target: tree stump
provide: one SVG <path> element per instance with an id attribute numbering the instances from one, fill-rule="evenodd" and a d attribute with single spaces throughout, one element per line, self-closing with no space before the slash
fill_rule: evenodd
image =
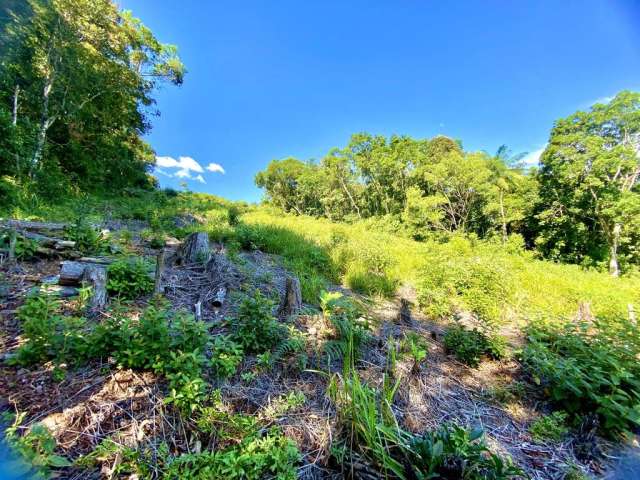
<path id="1" fill-rule="evenodd" d="M 90 309 L 95 311 L 103 309 L 105 307 L 107 300 L 107 290 L 106 286 L 107 282 L 107 273 L 105 267 L 95 264 L 90 264 L 85 267 L 82 279 L 83 283 L 90 285 L 92 288 L 92 295 L 90 301 Z"/>
<path id="2" fill-rule="evenodd" d="M 279 309 L 278 310 L 278 314 L 286 317 L 297 313 L 301 310 L 302 306 L 301 286 L 299 280 L 295 277 L 286 277 L 284 295 Z"/>
<path id="3" fill-rule="evenodd" d="M 176 263 L 182 265 L 200 263 L 205 263 L 209 260 L 211 253 L 209 243 L 208 233 L 204 232 L 196 232 L 191 234 L 190 234 L 179 248 L 176 254 Z"/>
<path id="4" fill-rule="evenodd" d="M 400 324 L 410 325 L 412 320 L 411 315 L 411 302 L 404 298 L 400 298 L 400 307 L 398 315 L 398 320 Z"/>

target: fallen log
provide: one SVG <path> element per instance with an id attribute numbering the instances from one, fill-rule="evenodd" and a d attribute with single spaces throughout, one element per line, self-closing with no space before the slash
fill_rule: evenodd
<path id="1" fill-rule="evenodd" d="M 91 286 L 92 292 L 89 304 L 90 309 L 94 311 L 100 310 L 105 307 L 107 300 L 107 291 L 106 287 L 107 281 L 107 275 L 106 268 L 103 266 L 95 264 L 89 264 L 85 267 L 82 279 L 82 284 Z"/>
<path id="2" fill-rule="evenodd" d="M 89 263 L 101 265 L 110 265 L 110 264 L 115 262 L 116 260 L 117 259 L 106 257 L 82 257 L 77 260 L 80 262 Z"/>
<path id="3" fill-rule="evenodd" d="M 66 223 L 44 222 L 28 221 L 10 220 L 2 224 L 9 227 L 20 230 L 39 231 L 60 231 L 65 229 L 69 225 Z"/>

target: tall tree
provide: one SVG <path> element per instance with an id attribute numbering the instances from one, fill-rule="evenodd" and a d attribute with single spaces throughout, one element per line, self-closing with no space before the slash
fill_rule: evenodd
<path id="1" fill-rule="evenodd" d="M 540 200 L 538 218 L 540 225 L 539 245 L 548 255 L 580 261 L 589 258 L 596 262 L 607 257 L 610 273 L 615 276 L 620 275 L 620 253 L 633 248 L 632 239 L 637 237 L 637 219 L 640 214 L 640 94 L 624 91 L 607 104 L 596 104 L 587 112 L 578 112 L 564 119 L 557 121 L 552 131 L 548 146 L 542 156 L 538 178 L 540 185 Z"/>
<path id="2" fill-rule="evenodd" d="M 13 11 L 4 36 L 7 45 L 0 58 L 3 68 L 0 78 L 0 109 L 12 110 L 11 121 L 16 131 L 23 126 L 22 135 L 28 137 L 22 144 L 31 146 L 14 153 L 20 157 L 15 173 L 18 177 L 25 171 L 32 177 L 52 178 L 56 171 L 78 181 L 85 180 L 85 185 L 123 185 L 145 181 L 145 172 L 152 158 L 151 150 L 140 138 L 150 127 L 148 116 L 154 113 L 152 93 L 158 82 L 164 80 L 177 84 L 182 83 L 185 70 L 177 56 L 175 47 L 161 44 L 145 26 L 128 12 L 121 12 L 111 0 L 28 0 L 27 7 Z M 0 151 L 16 149 L 5 144 Z"/>

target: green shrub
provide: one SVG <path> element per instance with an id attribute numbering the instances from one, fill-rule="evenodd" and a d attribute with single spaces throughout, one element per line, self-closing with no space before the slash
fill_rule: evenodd
<path id="1" fill-rule="evenodd" d="M 197 350 L 189 352 L 171 351 L 167 360 L 159 360 L 154 366 L 155 371 L 164 375 L 168 381 L 170 394 L 165 400 L 166 403 L 175 405 L 185 416 L 195 411 L 196 409 L 206 397 L 206 383 L 202 378 L 202 371 L 207 361 L 206 357 Z"/>
<path id="2" fill-rule="evenodd" d="M 232 322 L 234 329 L 234 339 L 243 346 L 244 350 L 248 353 L 260 353 L 269 350 L 279 343 L 283 333 L 282 329 L 272 313 L 273 303 L 262 295 L 260 291 L 256 290 L 252 296 L 247 296 L 241 303 L 236 317 Z"/>
<path id="3" fill-rule="evenodd" d="M 39 245 L 37 241 L 25 237 L 19 234 L 16 234 L 16 240 L 14 253 L 16 258 L 19 259 L 24 260 L 33 258 L 37 252 Z M 10 230 L 0 230 L 0 249 L 9 249 L 11 241 L 12 231 Z"/>
<path id="4" fill-rule="evenodd" d="M 124 299 L 134 299 L 152 292 L 154 284 L 154 280 L 149 276 L 149 266 L 142 260 L 139 259 L 135 260 L 120 260 L 109 265 L 107 275 L 107 289 L 109 293 Z"/>
<path id="5" fill-rule="evenodd" d="M 31 472 L 30 478 L 46 479 L 52 476 L 52 469 L 71 466 L 71 462 L 65 457 L 56 454 L 55 452 L 57 445 L 55 439 L 47 428 L 41 424 L 37 424 L 33 426 L 22 435 L 18 435 L 18 429 L 24 418 L 26 412 L 22 412 L 15 417 L 13 424 L 5 430 L 5 437 L 12 449 L 16 451 L 27 464 L 33 468 L 36 472 Z"/>
<path id="6" fill-rule="evenodd" d="M 558 411 L 548 415 L 542 416 L 534 421 L 529 427 L 529 431 L 533 439 L 540 442 L 544 442 L 548 440 L 555 441 L 559 441 L 568 433 L 568 429 L 565 423 L 567 419 L 567 414 L 563 412 Z"/>
<path id="7" fill-rule="evenodd" d="M 469 330 L 458 324 L 449 327 L 444 336 L 444 343 L 445 351 L 450 354 L 454 354 L 459 361 L 473 367 L 478 365 L 482 356 L 486 355 L 494 359 L 498 359 L 503 358 L 506 354 L 506 342 L 503 338 L 496 335 L 488 335 L 477 329 Z"/>
<path id="8" fill-rule="evenodd" d="M 31 295 L 26 299 L 25 304 L 18 309 L 18 317 L 20 321 L 25 342 L 19 348 L 13 361 L 18 364 L 29 365 L 53 360 L 57 363 L 70 363 L 77 364 L 85 360 L 91 348 L 86 336 L 86 319 L 61 315 L 60 310 L 60 303 L 58 299 L 50 295 Z"/>
<path id="9" fill-rule="evenodd" d="M 230 336 L 218 336 L 213 340 L 211 365 L 214 373 L 217 377 L 222 379 L 230 377 L 236 372 L 237 368 L 244 356 L 244 352 L 240 344 L 232 340 Z"/>
<path id="10" fill-rule="evenodd" d="M 423 479 L 436 478 L 448 478 L 481 480 L 482 479 L 505 480 L 519 478 L 524 478 L 524 472 L 509 460 L 493 454 L 482 440 L 483 433 L 481 429 L 468 430 L 455 424 L 448 423 L 434 431 L 427 432 L 423 435 L 413 438 L 407 450 L 407 457 L 410 469 L 415 478 Z"/>
<path id="11" fill-rule="evenodd" d="M 90 224 L 82 217 L 78 217 L 74 222 L 65 229 L 65 235 L 67 239 L 76 242 L 75 248 L 82 253 L 86 255 L 93 254 L 98 254 L 104 252 L 107 247 L 107 241 L 100 230 L 94 227 Z"/>
<path id="12" fill-rule="evenodd" d="M 240 444 L 220 451 L 208 451 L 192 454 L 184 454 L 171 461 L 163 478 L 167 479 L 176 480 L 187 478 L 197 480 L 208 480 L 214 478 L 224 478 L 230 480 L 261 480 L 265 478 L 275 478 L 283 480 L 294 480 L 297 474 L 295 466 L 300 460 L 300 455 L 294 443 L 276 430 L 271 430 L 265 437 L 249 436 L 242 440 Z"/>
<path id="13" fill-rule="evenodd" d="M 569 414 L 571 420 L 578 421 L 580 416 L 595 413 L 599 417 L 602 431 L 610 436 L 637 427 L 640 423 L 640 339 L 637 334 L 637 329 L 630 321 L 620 318 L 599 318 L 592 322 L 578 322 L 561 325 L 539 324 L 531 326 L 528 330 L 528 342 L 522 354 L 522 362 L 536 383 L 543 385 L 545 391 L 554 402 Z"/>

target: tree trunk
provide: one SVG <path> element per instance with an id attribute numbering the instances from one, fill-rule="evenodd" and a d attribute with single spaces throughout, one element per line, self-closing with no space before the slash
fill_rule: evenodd
<path id="1" fill-rule="evenodd" d="M 500 210 L 502 226 L 502 243 L 505 245 L 508 239 L 507 226 L 505 216 L 503 198 L 503 192 L 504 191 L 500 190 Z"/>
<path id="2" fill-rule="evenodd" d="M 610 247 L 610 251 L 609 272 L 612 276 L 617 277 L 620 275 L 618 260 L 618 249 L 620 238 L 621 230 L 622 226 L 618 222 L 614 226 L 612 236 L 612 242 Z"/>
<path id="3" fill-rule="evenodd" d="M 16 84 L 14 92 L 13 105 L 12 119 L 12 123 L 14 127 L 17 126 L 18 106 L 19 102 L 19 98 L 20 88 L 18 84 Z"/>
<path id="4" fill-rule="evenodd" d="M 43 104 L 42 115 L 38 132 L 35 151 L 32 158 L 31 171 L 32 176 L 35 170 L 38 166 L 43 156 L 47 132 L 55 120 L 55 118 L 49 118 L 49 104 L 50 94 L 53 87 L 53 77 L 51 75 L 47 77 L 43 92 Z"/>

